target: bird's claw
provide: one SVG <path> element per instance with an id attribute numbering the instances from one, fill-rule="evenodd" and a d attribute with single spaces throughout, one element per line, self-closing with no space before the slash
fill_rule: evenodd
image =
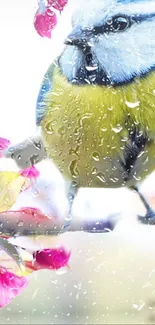
<path id="1" fill-rule="evenodd" d="M 145 216 L 142 216 L 138 215 L 138 219 L 140 223 L 148 225 L 155 225 L 155 212 L 153 211 L 148 212 Z"/>

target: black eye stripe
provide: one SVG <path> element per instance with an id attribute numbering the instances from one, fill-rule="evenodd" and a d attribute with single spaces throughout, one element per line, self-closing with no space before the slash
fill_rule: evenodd
<path id="1" fill-rule="evenodd" d="M 98 34 L 106 33 L 110 33 L 122 31 L 130 27 L 132 23 L 132 19 L 130 17 L 123 15 L 119 14 L 121 15 L 117 15 L 109 19 L 101 26 L 97 26 L 93 28 L 92 33 L 97 35 Z"/>
<path id="2" fill-rule="evenodd" d="M 103 25 L 99 26 L 95 26 L 95 27 L 91 29 L 92 34 L 96 35 L 106 33 L 112 33 L 126 30 L 126 29 L 131 27 L 134 23 L 138 23 L 137 24 L 147 20 L 151 20 L 151 19 L 155 18 L 155 13 L 152 13 L 148 14 L 138 14 L 129 16 L 121 14 L 114 16 L 109 19 Z M 118 19 L 122 19 L 122 22 L 120 21 L 120 26 L 117 27 L 119 28 L 116 28 L 116 21 Z M 124 23 L 123 21 L 124 18 Z M 111 24 L 110 22 L 111 20 Z M 126 24 L 125 22 L 126 20 Z M 117 24 L 118 26 L 119 24 Z"/>

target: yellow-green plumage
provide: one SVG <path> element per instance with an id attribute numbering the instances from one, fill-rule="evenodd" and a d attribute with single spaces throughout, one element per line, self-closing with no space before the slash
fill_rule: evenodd
<path id="1" fill-rule="evenodd" d="M 137 80 L 127 85 L 123 85 L 115 87 L 82 85 L 84 86 L 70 84 L 55 66 L 52 79 L 52 90 L 47 93 L 46 100 L 46 111 L 45 116 L 41 123 L 44 140 L 49 155 L 67 179 L 76 181 L 79 186 L 88 187 L 117 187 L 126 185 L 130 187 L 153 171 L 154 167 L 155 147 L 154 141 L 155 137 L 155 72 L 152 72 L 145 77 Z M 124 150 L 127 145 L 129 132 L 136 128 L 143 134 L 147 133 L 148 141 L 145 147 L 141 152 L 136 162 L 136 172 L 135 166 L 131 167 L 131 175 L 127 180 L 124 176 L 124 170 L 119 160 L 124 161 Z"/>

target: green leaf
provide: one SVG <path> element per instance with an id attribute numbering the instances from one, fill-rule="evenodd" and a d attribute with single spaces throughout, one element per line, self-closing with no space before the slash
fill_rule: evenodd
<path id="1" fill-rule="evenodd" d="M 25 267 L 24 262 L 21 257 L 19 253 L 13 244 L 9 243 L 6 239 L 2 238 L 0 238 L 0 248 L 8 254 L 16 263 L 19 267 L 21 269 L 22 269 L 24 265 Z"/>

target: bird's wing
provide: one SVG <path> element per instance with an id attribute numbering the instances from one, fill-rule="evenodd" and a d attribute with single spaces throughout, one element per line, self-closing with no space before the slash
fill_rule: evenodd
<path id="1" fill-rule="evenodd" d="M 41 85 L 37 99 L 36 108 L 36 125 L 40 126 L 40 123 L 44 116 L 46 107 L 47 105 L 45 98 L 46 95 L 49 90 L 51 90 L 52 86 L 52 82 L 53 72 L 56 64 L 52 63 L 45 74 L 43 79 Z"/>

